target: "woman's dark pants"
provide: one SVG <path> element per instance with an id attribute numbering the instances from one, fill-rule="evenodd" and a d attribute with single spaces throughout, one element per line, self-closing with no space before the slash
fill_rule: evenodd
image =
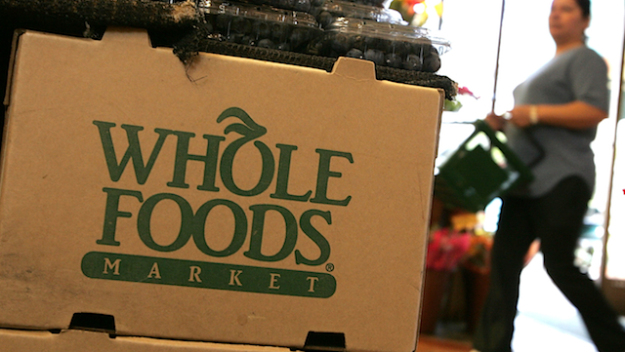
<path id="1" fill-rule="evenodd" d="M 599 352 L 625 352 L 625 331 L 618 321 L 617 315 L 593 281 L 574 265 L 574 257 L 591 193 L 582 178 L 570 177 L 560 182 L 550 193 L 538 198 L 504 197 L 497 233 L 494 240 L 491 262 L 491 286 L 479 323 L 474 335 L 474 348 L 482 352 L 510 352 L 518 301 L 520 276 L 524 263 L 524 258 L 532 242 L 538 238 L 541 243 L 545 269 L 555 284 L 568 299 L 579 311 L 590 335 Z"/>

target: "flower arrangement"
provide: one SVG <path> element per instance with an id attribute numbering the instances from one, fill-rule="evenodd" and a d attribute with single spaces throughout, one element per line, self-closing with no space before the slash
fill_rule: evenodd
<path id="1" fill-rule="evenodd" d="M 410 25 L 419 27 L 428 25 L 430 28 L 439 29 L 442 23 L 443 5 L 443 0 L 393 0 L 390 4 L 388 8 L 396 10 L 402 15 L 403 19 L 409 23 Z"/>
<path id="2" fill-rule="evenodd" d="M 426 262 L 426 268 L 441 271 L 451 271 L 457 268 L 457 267 L 467 252 L 470 246 L 472 236 L 469 232 L 463 231 L 457 231 L 450 227 L 446 227 L 435 230 L 431 233 L 429 241 Z"/>

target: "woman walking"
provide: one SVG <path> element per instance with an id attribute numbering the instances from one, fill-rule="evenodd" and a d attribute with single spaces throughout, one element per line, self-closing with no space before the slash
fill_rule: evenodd
<path id="1" fill-rule="evenodd" d="M 607 116 L 609 101 L 606 64 L 600 56 L 585 45 L 585 31 L 590 22 L 590 0 L 554 0 L 549 18 L 550 33 L 556 45 L 555 57 L 542 68 L 514 90 L 515 106 L 504 117 L 490 113 L 486 119 L 492 127 L 505 132 L 510 147 L 528 164 L 544 152 L 542 160 L 532 167 L 536 179 L 526 187 L 504 197 L 498 228 L 493 247 L 490 291 L 474 336 L 474 352 L 510 352 L 519 295 L 519 282 L 525 255 L 534 240 L 540 240 L 546 270 L 555 284 L 579 311 L 591 337 L 599 352 L 625 352 L 625 331 L 618 321 L 618 316 L 592 280 L 574 265 L 574 256 L 588 204 L 594 190 L 595 174 L 594 155 L 589 145 L 595 138 L 597 125 Z"/>

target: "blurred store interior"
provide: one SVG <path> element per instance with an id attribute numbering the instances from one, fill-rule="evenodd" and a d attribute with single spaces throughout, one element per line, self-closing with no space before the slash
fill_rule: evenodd
<path id="1" fill-rule="evenodd" d="M 551 1 L 533 0 L 506 0 L 504 6 L 500 0 L 473 2 L 457 0 L 445 0 L 443 16 L 434 23 L 452 43 L 452 49 L 445 55 L 439 74 L 450 75 L 465 91 L 457 96 L 462 107 L 457 111 L 444 111 L 440 138 L 439 161 L 454 151 L 474 130 L 473 121 L 483 118 L 494 107 L 496 113 L 501 114 L 513 107 L 512 89 L 554 56 L 555 47 L 549 34 L 547 23 Z M 624 6 L 622 1 L 592 1 L 592 15 L 587 44 L 605 58 L 609 68 L 611 96 L 610 117 L 601 123 L 593 147 L 597 169 L 597 186 L 589 208 L 577 253 L 577 263 L 602 289 L 621 315 L 625 315 L 625 262 L 621 254 L 625 246 L 625 225 L 621 214 L 625 207 L 625 162 L 619 152 L 625 142 L 621 120 L 625 116 L 622 72 L 624 27 Z M 418 351 L 469 351 L 471 335 L 479 305 L 488 284 L 487 271 L 488 244 L 496 228 L 500 202 L 497 198 L 481 213 L 458 216 L 459 228 L 470 227 L 473 237 L 471 247 L 461 259 L 449 264 L 449 273 L 431 270 L 425 285 L 442 290 L 440 306 L 424 301 L 424 314 L 430 321 L 422 320 L 421 343 Z M 577 311 L 555 287 L 542 266 L 542 254 L 538 252 L 528 258 L 521 282 L 521 293 L 513 347 L 516 352 L 539 351 L 595 351 Z M 436 199 L 432 214 L 437 216 Z"/>

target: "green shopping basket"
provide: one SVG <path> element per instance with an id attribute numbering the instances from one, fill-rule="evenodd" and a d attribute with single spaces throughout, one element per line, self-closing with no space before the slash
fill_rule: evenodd
<path id="1" fill-rule="evenodd" d="M 493 129 L 483 120 L 474 121 L 475 130 L 461 145 L 456 151 L 439 166 L 439 171 L 435 178 L 434 196 L 441 201 L 449 208 L 460 208 L 472 212 L 482 211 L 495 198 L 503 195 L 508 191 L 532 181 L 534 177 L 531 171 L 506 144 L 499 139 Z"/>

